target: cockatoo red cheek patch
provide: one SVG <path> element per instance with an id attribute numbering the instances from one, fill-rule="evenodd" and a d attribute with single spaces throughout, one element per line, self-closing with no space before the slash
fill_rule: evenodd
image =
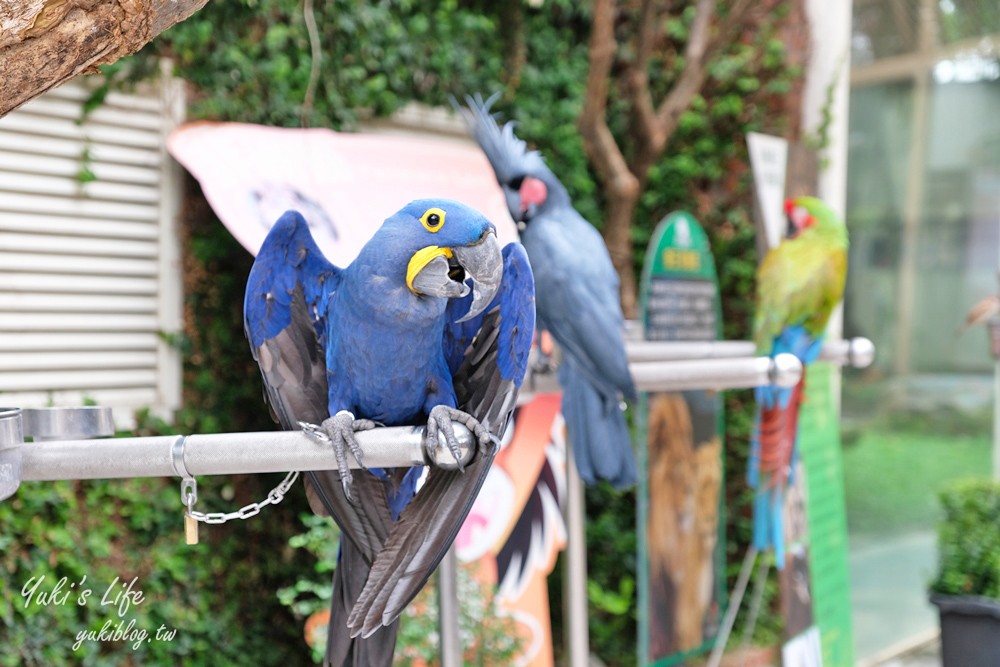
<path id="1" fill-rule="evenodd" d="M 522 211 L 526 211 L 529 207 L 533 205 L 537 207 L 545 203 L 547 196 L 547 189 L 545 185 L 541 180 L 529 176 L 525 177 L 519 190 Z"/>

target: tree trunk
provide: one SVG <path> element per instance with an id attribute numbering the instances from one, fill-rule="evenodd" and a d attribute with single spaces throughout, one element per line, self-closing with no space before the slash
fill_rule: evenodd
<path id="1" fill-rule="evenodd" d="M 0 117 L 40 94 L 80 74 L 97 72 L 97 66 L 114 62 L 123 56 L 134 53 L 165 29 L 185 19 L 206 4 L 208 0 L 120 0 L 116 2 L 96 0 L 4 0 L 0 5 Z"/>
<path id="2" fill-rule="evenodd" d="M 647 185 L 650 170 L 663 154 L 678 124 L 679 118 L 702 88 L 707 77 L 707 62 L 721 49 L 735 40 L 755 2 L 751 0 L 734 0 L 713 37 L 710 32 L 717 0 L 697 0 L 694 4 L 695 13 L 684 55 L 684 68 L 679 78 L 659 105 L 655 107 L 648 74 L 650 63 L 664 23 L 661 6 L 653 0 L 632 3 L 632 9 L 638 8 L 639 18 L 629 48 L 633 57 L 627 65 L 625 99 L 631 115 L 629 145 L 635 146 L 634 155 L 627 158 L 611 132 L 607 120 L 607 103 L 610 91 L 609 83 L 619 46 L 616 37 L 616 25 L 620 12 L 616 0 L 594 0 L 591 36 L 588 50 L 589 68 L 584 104 L 579 123 L 586 153 L 598 176 L 608 205 L 604 234 L 614 265 L 620 276 L 622 308 L 627 318 L 638 316 L 637 288 L 632 261 L 631 224 L 638 202 Z"/>
<path id="3" fill-rule="evenodd" d="M 608 191 L 607 213 L 604 223 L 604 237 L 614 266 L 620 278 L 620 295 L 622 308 L 626 319 L 634 319 L 638 317 L 637 287 L 633 262 L 633 252 L 631 235 L 632 221 L 641 191 L 638 187 Z"/>

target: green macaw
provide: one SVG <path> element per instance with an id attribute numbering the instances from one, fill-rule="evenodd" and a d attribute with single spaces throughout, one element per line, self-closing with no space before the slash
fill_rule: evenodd
<path id="1" fill-rule="evenodd" d="M 821 350 L 824 332 L 832 312 L 842 298 L 846 280 L 848 240 L 846 227 L 829 207 L 815 197 L 799 197 L 785 202 L 791 232 L 785 240 L 767 253 L 757 272 L 757 304 L 753 333 L 758 355 L 794 354 L 804 365 L 816 360 Z M 782 512 L 784 490 L 795 462 L 798 414 L 805 384 L 805 375 L 794 388 L 760 387 L 755 390 L 757 406 L 751 441 L 748 482 L 756 491 L 754 514 L 754 546 L 762 550 L 773 546 L 778 567 L 784 564 Z"/>

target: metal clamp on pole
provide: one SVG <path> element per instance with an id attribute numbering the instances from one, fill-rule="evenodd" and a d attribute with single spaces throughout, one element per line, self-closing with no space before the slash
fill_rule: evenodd
<path id="1" fill-rule="evenodd" d="M 114 428 L 110 408 L 86 406 L 63 408 L 0 408 L 0 500 L 6 499 L 16 492 L 23 478 L 24 443 L 25 437 L 30 437 L 37 443 L 65 438 L 90 438 L 114 435 Z"/>
<path id="2" fill-rule="evenodd" d="M 725 389 L 748 388 L 772 384 L 784 387 L 793 387 L 800 380 L 803 370 L 801 362 L 791 354 L 780 354 L 774 357 L 708 358 L 671 361 L 654 361 L 631 363 L 630 368 L 637 388 L 641 391 L 674 391 L 704 389 Z"/>
<path id="3" fill-rule="evenodd" d="M 18 408 L 0 408 L 0 501 L 14 494 L 19 487 L 22 476 L 22 450 L 23 438 L 22 411 Z"/>
<path id="4" fill-rule="evenodd" d="M 663 341 L 630 341 L 625 345 L 629 361 L 633 363 L 704 359 L 718 359 L 740 357 L 750 357 L 756 355 L 756 345 L 751 341 L 713 341 L 695 342 L 681 341 L 677 342 Z M 856 337 L 852 339 L 825 341 L 819 358 L 823 361 L 864 369 L 874 361 L 875 347 L 871 340 L 863 337 Z"/>

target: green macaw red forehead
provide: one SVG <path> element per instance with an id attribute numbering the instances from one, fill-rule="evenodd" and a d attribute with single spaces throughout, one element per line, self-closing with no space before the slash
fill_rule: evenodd
<path id="1" fill-rule="evenodd" d="M 813 225 L 816 221 L 805 206 L 798 204 L 796 199 L 786 199 L 784 206 L 785 212 L 789 219 L 796 229 L 801 230 Z"/>

